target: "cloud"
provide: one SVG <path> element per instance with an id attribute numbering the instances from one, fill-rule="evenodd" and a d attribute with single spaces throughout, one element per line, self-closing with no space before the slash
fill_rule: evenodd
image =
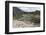
<path id="1" fill-rule="evenodd" d="M 20 9 L 26 12 L 31 12 L 36 10 L 40 10 L 40 7 L 17 7 Z"/>

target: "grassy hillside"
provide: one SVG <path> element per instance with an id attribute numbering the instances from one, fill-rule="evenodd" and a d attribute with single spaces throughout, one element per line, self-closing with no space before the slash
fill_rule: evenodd
<path id="1" fill-rule="evenodd" d="M 30 12 L 18 13 L 14 16 L 13 17 L 14 20 L 25 21 L 23 20 L 30 21 L 31 21 L 35 23 L 40 23 L 40 11 L 36 10 L 35 12 Z"/>

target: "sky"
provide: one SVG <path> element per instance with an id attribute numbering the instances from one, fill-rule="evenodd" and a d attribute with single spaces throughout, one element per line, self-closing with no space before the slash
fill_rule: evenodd
<path id="1" fill-rule="evenodd" d="M 20 9 L 26 12 L 31 12 L 36 10 L 40 10 L 40 7 L 17 7 Z"/>

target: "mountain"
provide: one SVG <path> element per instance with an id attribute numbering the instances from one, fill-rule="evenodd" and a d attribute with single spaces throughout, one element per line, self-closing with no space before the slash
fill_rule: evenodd
<path id="1" fill-rule="evenodd" d="M 25 12 L 20 9 L 17 7 L 13 7 L 13 15 L 20 14 L 24 14 L 22 13 L 29 14 L 27 13 L 32 14 L 40 14 L 40 12 L 41 11 L 37 10 L 33 12 Z"/>
<path id="2" fill-rule="evenodd" d="M 20 14 L 21 13 L 22 14 L 24 12 L 17 7 L 13 7 L 13 13 L 14 17 L 16 14 Z"/>

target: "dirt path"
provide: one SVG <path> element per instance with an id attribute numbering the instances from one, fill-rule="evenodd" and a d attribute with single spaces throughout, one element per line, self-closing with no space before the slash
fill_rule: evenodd
<path id="1" fill-rule="evenodd" d="M 18 21 L 18 20 L 15 20 L 13 21 L 13 26 L 14 28 L 18 28 L 21 27 L 24 28 L 24 27 L 33 27 L 37 25 L 34 25 L 35 24 L 28 21 Z M 38 25 L 37 26 L 38 26 Z"/>

